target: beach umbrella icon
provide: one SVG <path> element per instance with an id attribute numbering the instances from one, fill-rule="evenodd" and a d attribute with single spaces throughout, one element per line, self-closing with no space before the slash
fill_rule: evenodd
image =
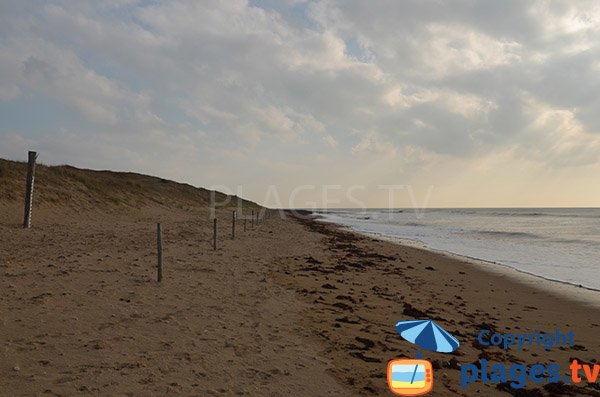
<path id="1" fill-rule="evenodd" d="M 449 353 L 457 349 L 461 343 L 453 336 L 431 320 L 408 320 L 406 321 L 399 321 L 396 325 L 396 329 L 402 338 L 418 346 L 422 349 L 445 353 Z"/>

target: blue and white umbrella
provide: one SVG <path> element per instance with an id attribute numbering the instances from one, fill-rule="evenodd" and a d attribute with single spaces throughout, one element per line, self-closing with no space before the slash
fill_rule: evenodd
<path id="1" fill-rule="evenodd" d="M 420 348 L 443 353 L 449 353 L 457 349 L 460 344 L 458 340 L 431 320 L 409 320 L 407 321 L 399 321 L 396 325 L 396 329 L 402 338 L 420 347 Z"/>

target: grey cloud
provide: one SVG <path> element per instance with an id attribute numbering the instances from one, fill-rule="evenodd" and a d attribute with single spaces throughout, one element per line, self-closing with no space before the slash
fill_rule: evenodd
<path id="1" fill-rule="evenodd" d="M 0 55 L 0 64 L 11 72 L 0 72 L 0 99 L 12 100 L 24 86 L 63 101 L 89 119 L 88 131 L 98 131 L 104 120 L 103 133 L 130 135 L 153 134 L 153 143 L 174 138 L 202 152 L 202 146 L 216 146 L 218 151 L 245 146 L 272 145 L 317 146 L 351 155 L 354 147 L 387 149 L 398 154 L 406 147 L 433 153 L 466 158 L 521 144 L 525 154 L 536 144 L 548 152 L 565 131 L 546 123 L 541 131 L 535 112 L 547 111 L 578 129 L 578 139 L 595 148 L 594 134 L 600 132 L 598 44 L 592 40 L 598 32 L 592 23 L 574 30 L 568 25 L 591 17 L 595 3 L 582 3 L 576 11 L 569 2 L 486 1 L 482 2 L 394 1 L 320 1 L 308 2 L 239 1 L 221 2 L 156 2 L 148 5 L 132 2 L 55 2 L 36 8 L 22 8 L 15 3 L 5 9 L 12 22 L 1 27 L 0 48 L 24 48 L 20 68 Z M 550 156 L 535 155 L 541 161 L 565 164 L 598 161 L 585 145 L 576 146 L 582 154 L 570 149 L 574 146 L 564 142 L 564 149 Z M 577 51 L 577 44 L 590 46 L 586 51 Z M 527 98 L 541 105 L 530 106 Z M 560 18 L 572 15 L 572 22 Z"/>

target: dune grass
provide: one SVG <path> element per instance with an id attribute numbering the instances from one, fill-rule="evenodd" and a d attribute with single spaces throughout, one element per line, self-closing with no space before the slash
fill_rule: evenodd
<path id="1" fill-rule="evenodd" d="M 49 166 L 38 164 L 36 168 L 34 198 L 36 203 L 71 206 L 87 209 L 98 207 L 113 208 L 138 208 L 157 205 L 173 208 L 208 208 L 211 201 L 211 191 L 206 189 L 151 176 L 126 172 L 100 171 L 77 168 L 69 165 Z M 0 159 L 0 202 L 24 201 L 27 163 Z M 216 203 L 222 203 L 228 199 L 223 193 L 215 192 Z M 256 203 L 240 199 L 244 207 L 259 207 Z M 228 206 L 236 206 L 237 198 L 230 197 Z"/>

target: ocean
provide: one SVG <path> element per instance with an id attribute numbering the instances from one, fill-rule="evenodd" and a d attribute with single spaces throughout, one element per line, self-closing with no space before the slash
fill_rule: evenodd
<path id="1" fill-rule="evenodd" d="M 567 208 L 479 209 L 426 209 L 422 210 L 406 209 L 340 209 L 316 210 L 325 221 L 337 223 L 357 232 L 423 246 L 430 249 L 456 254 L 489 262 L 489 266 L 506 265 L 521 271 L 545 278 L 588 288 L 600 290 L 600 208 Z"/>

